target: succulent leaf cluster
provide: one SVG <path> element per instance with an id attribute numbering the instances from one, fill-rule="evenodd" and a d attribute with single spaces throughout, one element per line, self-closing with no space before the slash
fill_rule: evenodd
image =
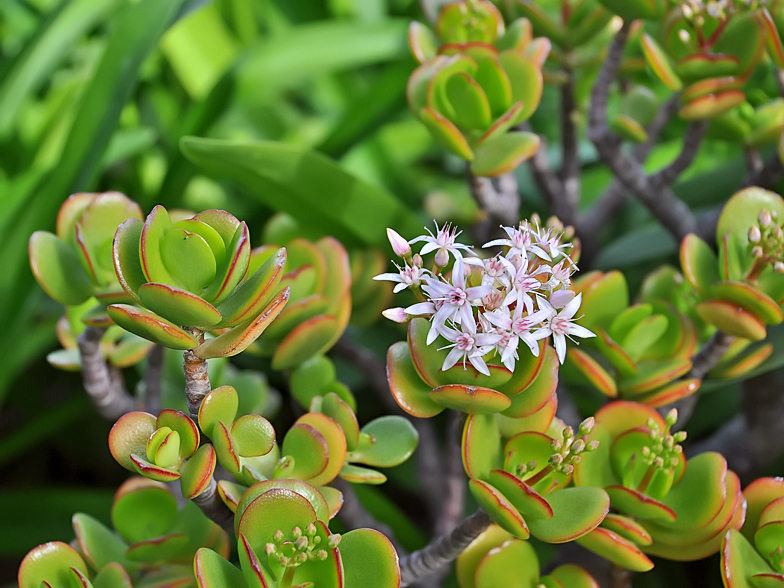
<path id="1" fill-rule="evenodd" d="M 19 570 L 18 580 L 20 588 L 124 588 L 138 587 L 161 588 L 168 586 L 193 586 L 195 581 L 192 563 L 199 549 L 209 549 L 228 558 L 230 547 L 228 535 L 190 502 L 180 509 L 174 496 L 165 485 L 148 479 L 134 477 L 127 480 L 115 494 L 111 515 L 114 531 L 89 515 L 78 513 L 73 516 L 75 539 L 72 545 L 60 542 L 50 542 L 33 549 L 24 559 Z"/>
<path id="2" fill-rule="evenodd" d="M 251 248 L 247 226 L 225 211 L 206 211 L 185 219 L 172 218 L 164 207 L 156 206 L 144 222 L 137 219 L 126 221 L 118 228 L 113 247 L 114 264 L 120 284 L 137 305 L 113 304 L 107 309 L 113 321 L 129 331 L 172 349 L 192 350 L 195 356 L 203 359 L 236 355 L 248 347 L 282 310 L 289 298 L 289 288 L 278 289 L 287 255 L 282 248 L 264 264 L 250 272 Z M 221 330 L 217 337 L 203 341 L 204 330 Z"/>
<path id="3" fill-rule="evenodd" d="M 413 113 L 450 152 L 469 161 L 472 174 L 479 176 L 497 176 L 512 170 L 535 153 L 540 143 L 536 134 L 513 129 L 532 115 L 541 100 L 543 86 L 542 67 L 550 49 L 550 41 L 545 37 L 533 38 L 531 23 L 526 19 L 518 19 L 506 26 L 502 15 L 492 2 L 485 0 L 467 0 L 443 5 L 433 33 L 427 26 L 417 22 L 412 23 L 409 32 L 409 42 L 413 55 L 421 65 L 410 77 L 407 92 L 409 105 Z"/>
<path id="4" fill-rule="evenodd" d="M 620 565 L 642 552 L 679 561 L 688 561 L 705 557 L 719 550 L 722 539 L 729 530 L 739 528 L 746 513 L 738 476 L 728 468 L 725 460 L 719 453 L 703 453 L 686 461 L 680 445 L 686 433 L 670 431 L 677 420 L 677 411 L 673 410 L 665 417 L 645 405 L 624 401 L 616 401 L 602 407 L 595 415 L 596 425 L 588 438 L 599 443 L 596 451 L 589 453 L 575 467 L 574 482 L 577 487 L 604 488 L 608 494 L 613 508 L 627 519 L 630 530 L 639 527 L 643 530 L 630 535 L 612 527 L 586 536 L 580 540 L 581 544 Z"/>

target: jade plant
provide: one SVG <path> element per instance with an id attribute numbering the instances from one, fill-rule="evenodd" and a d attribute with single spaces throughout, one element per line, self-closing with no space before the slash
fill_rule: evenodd
<path id="1" fill-rule="evenodd" d="M 383 10 L 414 17 L 412 3 L 300 2 L 259 12 L 252 1 L 196 8 L 176 0 L 141 0 L 128 5 L 154 20 L 78 23 L 105 52 L 96 70 L 126 103 L 108 153 L 97 157 L 110 132 L 105 87 L 86 88 L 84 108 L 74 117 L 61 106 L 30 104 L 9 133 L 20 85 L 48 93 L 17 71 L 38 56 L 67 25 L 54 14 L 51 28 L 3 41 L 2 53 L 15 59 L 0 71 L 1 184 L 15 194 L 21 185 L 50 217 L 68 185 L 117 186 L 137 195 L 143 207 L 119 192 L 77 193 L 63 203 L 49 233 L 16 209 L 26 198 L 10 199 L 11 217 L 0 216 L 0 240 L 24 230 L 33 276 L 53 304 L 57 339 L 62 347 L 47 356 L 52 366 L 79 371 L 95 410 L 113 423 L 106 444 L 123 481 L 104 522 L 82 512 L 73 516 L 74 540 L 43 543 L 21 560 L 19 588 L 398 588 L 420 586 L 474 588 L 630 588 L 636 573 L 662 583 L 658 561 L 689 562 L 713 556 L 725 588 L 763 588 L 784 584 L 784 484 L 768 474 L 779 465 L 784 401 L 773 371 L 782 365 L 781 326 L 784 321 L 784 201 L 775 191 L 784 179 L 784 2 L 777 0 L 427 0 L 406 34 L 415 63 L 396 60 L 407 27 L 383 22 Z M 137 121 L 153 127 L 163 120 L 154 153 L 135 154 L 142 164 L 115 165 Z M 75 121 L 63 148 L 61 127 L 35 151 L 12 158 L 14 145 L 32 141 L 47 118 Z M 221 73 L 176 50 L 181 39 L 195 39 L 217 58 L 238 61 Z M 0 307 L 27 320 L 28 310 L 10 272 L 0 272 Z M 126 45 L 176 21 L 159 57 Z M 145 63 L 145 82 L 136 93 L 122 82 L 133 62 Z M 0 13 L 0 30 L 8 31 L 6 12 L 26 23 L 41 2 Z M 102 129 L 88 150 L 70 144 L 94 125 Z M 244 136 L 293 138 L 294 144 L 238 141 Z M 312 20 L 326 12 L 344 19 L 334 30 Z M 360 43 L 350 43 L 355 16 L 367 29 Z M 178 79 L 174 95 L 159 91 L 160 78 Z M 253 40 L 256 29 L 275 34 L 260 50 Z M 62 148 L 63 169 L 40 170 Z M 35 161 L 30 177 L 16 177 L 18 165 Z M 319 71 L 319 82 L 299 85 L 307 71 Z M 213 137 L 178 139 L 181 128 Z M 106 43 L 97 39 L 104 29 L 120 32 Z M 74 3 L 58 15 L 78 20 Z M 566 543 L 582 546 L 577 562 Z M 101 160 L 101 179 L 87 160 Z M 283 59 L 294 46 L 303 59 Z M 740 394 L 740 414 L 728 420 Z M 390 182 L 395 195 L 372 183 Z M 362 72 L 342 71 L 356 61 Z"/>

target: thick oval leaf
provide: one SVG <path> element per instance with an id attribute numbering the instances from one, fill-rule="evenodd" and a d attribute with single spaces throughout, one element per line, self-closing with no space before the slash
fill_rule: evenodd
<path id="1" fill-rule="evenodd" d="M 526 519 L 537 518 L 543 518 L 548 519 L 553 517 L 553 511 L 547 500 L 536 492 L 514 475 L 501 470 L 492 470 L 487 480 L 504 495 Z"/>
<path id="2" fill-rule="evenodd" d="M 543 88 L 543 80 L 541 68 L 530 58 L 520 51 L 512 50 L 507 50 L 499 53 L 498 60 L 509 78 L 512 90 L 512 103 L 523 102 L 523 110 L 519 116 L 519 121 L 527 120 L 536 110 L 541 100 Z"/>
<path id="3" fill-rule="evenodd" d="M 456 574 L 460 588 L 475 588 L 475 571 L 477 566 L 487 554 L 491 550 L 508 541 L 514 539 L 512 535 L 502 529 L 498 526 L 493 524 L 474 539 L 469 545 L 458 557 L 456 561 Z M 524 562 L 536 568 L 538 577 L 538 559 L 534 553 L 529 562 Z"/>
<path id="4" fill-rule="evenodd" d="M 218 305 L 234 292 L 236 287 L 246 276 L 251 255 L 250 244 L 250 238 L 246 222 L 240 222 L 230 242 L 226 244 L 227 250 L 222 264 L 217 267 L 215 280 L 204 290 L 203 297 Z M 233 226 L 237 219 L 220 218 L 217 215 L 213 218 L 208 219 L 218 226 L 224 225 Z M 225 211 L 211 211 L 215 213 L 221 213 Z"/>
<path id="5" fill-rule="evenodd" d="M 306 481 L 315 486 L 321 486 L 329 483 L 338 475 L 346 459 L 347 447 L 346 440 L 340 425 L 324 414 L 318 413 L 308 413 L 297 419 L 297 424 L 304 424 L 312 427 L 322 435 L 328 445 L 328 462 L 325 468 L 317 475 L 311 477 Z"/>
<path id="6" fill-rule="evenodd" d="M 653 564 L 647 556 L 641 552 L 639 548 L 627 539 L 609 529 L 603 527 L 599 527 L 577 540 L 577 543 L 616 565 L 628 570 L 640 572 L 648 571 L 653 568 Z"/>
<path id="7" fill-rule="evenodd" d="M 151 463 L 135 454 L 131 454 L 130 458 L 133 468 L 137 473 L 150 479 L 161 482 L 171 482 L 180 478 L 180 472 Z"/>
<path id="8" fill-rule="evenodd" d="M 180 442 L 180 456 L 184 458 L 189 457 L 199 448 L 200 438 L 198 429 L 193 421 L 188 416 L 181 412 L 171 409 L 165 409 L 157 416 L 156 423 L 156 427 L 168 427 L 179 434 Z"/>
<path id="9" fill-rule="evenodd" d="M 382 534 L 372 529 L 357 529 L 342 535 L 340 546 L 340 555 L 344 570 L 343 588 L 364 588 L 371 586 L 382 588 L 398 588 L 401 580 L 397 553 L 389 540 Z"/>
<path id="10" fill-rule="evenodd" d="M 543 353 L 542 366 L 535 380 L 520 393 L 511 397 L 511 405 L 501 413 L 505 416 L 515 418 L 527 417 L 536 413 L 545 407 L 550 401 L 555 393 L 558 383 L 558 374 L 560 365 L 555 350 L 547 344 Z"/>
<path id="11" fill-rule="evenodd" d="M 132 454 L 145 455 L 148 440 L 156 429 L 156 417 L 144 412 L 131 412 L 121 417 L 112 428 L 109 434 L 109 447 L 113 457 L 119 464 L 130 471 L 134 471 L 133 463 L 130 457 Z"/>
<path id="12" fill-rule="evenodd" d="M 113 504 L 111 513 L 112 523 L 115 529 L 127 543 L 133 543 L 164 535 L 172 528 L 178 516 L 177 501 L 167 487 L 157 482 L 138 477 L 129 479 L 118 491 Z"/>
<path id="13" fill-rule="evenodd" d="M 479 562 L 474 573 L 474 587 L 479 588 L 493 588 L 502 586 L 506 588 L 528 588 L 539 585 L 539 567 L 535 551 L 527 541 L 510 540 L 501 544 L 487 553 Z"/>
<path id="14" fill-rule="evenodd" d="M 430 398 L 438 404 L 442 406 L 470 414 L 493 414 L 509 408 L 511 401 L 507 396 L 488 388 L 460 385 L 454 384 L 441 386 L 433 389 L 430 393 Z"/>
<path id="15" fill-rule="evenodd" d="M 386 482 L 387 478 L 384 474 L 375 470 L 352 465 L 347 463 L 342 468 L 339 474 L 340 478 L 352 483 L 355 484 L 359 483 L 376 485 Z"/>
<path id="16" fill-rule="evenodd" d="M 723 579 L 727 588 L 750 588 L 757 585 L 750 581 L 751 577 L 757 574 L 770 573 L 771 569 L 768 564 L 751 544 L 743 536 L 740 532 L 730 528 L 722 544 L 720 565 Z"/>
<path id="17" fill-rule="evenodd" d="M 318 520 L 329 521 L 330 509 L 328 503 L 320 490 L 305 482 L 295 479 L 272 479 L 259 482 L 246 489 L 239 500 L 236 506 L 236 511 L 241 516 L 249 504 L 258 497 L 273 489 L 282 489 L 297 493 L 308 501 L 316 514 Z M 240 518 L 241 517 L 237 516 L 234 521 L 236 533 Z"/>
<path id="18" fill-rule="evenodd" d="M 721 282 L 714 285 L 711 291 L 712 297 L 736 304 L 753 314 L 765 324 L 780 324 L 784 318 L 784 314 L 777 302 L 760 290 L 742 282 Z"/>
<path id="19" fill-rule="evenodd" d="M 349 461 L 377 467 L 393 467 L 407 460 L 413 453 L 417 446 L 419 437 L 417 431 L 408 419 L 394 415 L 388 415 L 373 420 L 361 428 L 358 446 L 345 458 Z"/>
<path id="20" fill-rule="evenodd" d="M 550 543 L 561 543 L 574 540 L 589 533 L 599 525 L 609 511 L 610 499 L 607 493 L 600 488 L 584 487 L 575 487 L 553 492 L 548 495 L 548 501 L 554 513 L 551 519 L 530 519 L 528 523 L 532 534 L 540 540 Z"/>
<path id="21" fill-rule="evenodd" d="M 49 542 L 35 548 L 26 555 L 19 567 L 18 578 L 19 588 L 41 588 L 43 581 L 56 588 L 62 586 L 71 586 L 71 567 L 85 575 L 88 573 L 86 565 L 77 551 L 65 543 L 59 542 Z"/>
<path id="22" fill-rule="evenodd" d="M 647 63 L 655 74 L 666 86 L 675 91 L 680 90 L 682 86 L 682 82 L 676 73 L 669 58 L 666 53 L 650 35 L 644 33 L 641 38 L 641 46 Z"/>
<path id="23" fill-rule="evenodd" d="M 679 114 L 684 120 L 703 120 L 713 118 L 722 115 L 743 104 L 746 100 L 746 94 L 741 90 L 725 90 L 715 94 L 708 94 L 695 99 L 685 105 L 680 109 Z"/>
<path id="24" fill-rule="evenodd" d="M 222 557 L 210 549 L 204 548 L 200 548 L 196 553 L 193 563 L 196 581 L 199 588 L 242 588 L 246 585 L 242 571 L 241 571 Z"/>
<path id="25" fill-rule="evenodd" d="M 201 494 L 208 487 L 213 475 L 217 461 L 215 451 L 211 444 L 204 444 L 179 469 L 181 474 L 180 483 L 183 497 L 189 500 Z"/>
<path id="26" fill-rule="evenodd" d="M 214 429 L 218 422 L 222 422 L 226 427 L 230 427 L 236 416 L 239 404 L 239 399 L 236 390 L 231 386 L 221 386 L 211 391 L 203 400 L 199 408 L 198 420 L 200 429 L 207 437 L 212 438 L 214 434 Z"/>
<path id="27" fill-rule="evenodd" d="M 491 470 L 503 469 L 503 458 L 500 433 L 496 419 L 494 415 L 470 415 L 465 424 L 463 432 L 462 443 L 463 464 L 466 472 L 470 477 L 482 480 L 487 480 Z"/>
<path id="28" fill-rule="evenodd" d="M 99 570 L 111 562 L 118 562 L 130 568 L 130 571 L 135 571 L 135 566 L 129 564 L 125 557 L 126 546 L 122 539 L 94 518 L 82 513 L 76 513 L 72 519 L 72 523 L 80 551 L 86 560 L 94 570 Z"/>
<path id="29" fill-rule="evenodd" d="M 254 457 L 266 455 L 271 451 L 274 445 L 276 436 L 275 430 L 270 422 L 262 416 L 253 414 L 254 415 L 244 415 L 234 422 L 231 427 L 231 434 L 234 445 L 239 456 L 246 457 Z"/>
<path id="30" fill-rule="evenodd" d="M 680 248 L 680 256 L 681 268 L 684 276 L 695 290 L 704 296 L 708 295 L 713 285 L 721 279 L 718 270 L 718 259 L 706 242 L 694 234 L 689 234 L 682 240 Z"/>
<path id="31" fill-rule="evenodd" d="M 272 541 L 273 536 L 279 529 L 284 535 L 285 539 L 292 540 L 292 533 L 295 526 L 305 530 L 309 524 L 316 522 L 317 516 L 309 501 L 301 495 L 293 491 L 281 488 L 275 488 L 265 492 L 249 503 L 238 518 L 237 533 L 246 537 L 248 543 L 263 563 L 267 558 L 265 550 L 266 544 Z"/>
<path id="32" fill-rule="evenodd" d="M 626 513 L 637 518 L 673 522 L 677 519 L 677 515 L 673 509 L 668 506 L 637 491 L 619 486 L 608 486 L 605 489 L 610 497 L 613 507 L 623 513 Z"/>
<path id="33" fill-rule="evenodd" d="M 128 331 L 146 339 L 172 349 L 189 350 L 198 347 L 199 343 L 192 335 L 174 324 L 145 309 L 123 304 L 111 305 L 106 309 L 109 315 L 115 323 Z"/>
<path id="34" fill-rule="evenodd" d="M 505 133 L 483 141 L 474 151 L 474 157 L 470 167 L 473 174 L 477 176 L 494 177 L 510 172 L 516 168 L 524 161 L 530 158 L 538 150 L 540 143 L 539 135 L 532 133 L 520 131 Z"/>
<path id="35" fill-rule="evenodd" d="M 530 533 L 523 517 L 501 492 L 486 482 L 472 478 L 469 482 L 469 489 L 479 505 L 499 526 L 517 538 L 526 540 L 530 537 Z"/>
<path id="36" fill-rule="evenodd" d="M 137 293 L 140 301 L 147 308 L 175 324 L 190 327 L 197 327 L 201 329 L 207 329 L 216 325 L 222 319 L 219 311 L 209 303 L 198 296 L 187 291 L 160 283 L 148 283 L 140 286 Z"/>
<path id="37" fill-rule="evenodd" d="M 564 362 L 565 376 L 581 379 L 587 383 L 589 383 L 602 393 L 612 398 L 618 395 L 617 385 L 615 379 L 602 367 L 603 366 L 587 353 L 579 349 L 572 347 L 567 350 L 566 361 Z"/>
<path id="38" fill-rule="evenodd" d="M 347 448 L 349 451 L 353 451 L 359 442 L 360 430 L 356 415 L 349 405 L 339 397 L 336 393 L 330 392 L 323 397 L 319 411 L 325 414 L 339 424 L 346 438 Z"/>
<path id="39" fill-rule="evenodd" d="M 634 519 L 617 514 L 608 514 L 603 521 L 601 526 L 637 545 L 650 545 L 652 541 L 649 533 L 638 523 Z"/>
<path id="40" fill-rule="evenodd" d="M 37 231 L 30 237 L 28 250 L 32 271 L 41 286 L 51 298 L 65 305 L 78 305 L 89 299 L 95 291 L 95 286 L 83 269 L 78 257 L 74 251 L 63 241 L 53 234 L 42 231 Z"/>
<path id="41" fill-rule="evenodd" d="M 278 285 L 282 278 L 283 268 L 286 262 L 287 254 L 285 248 L 281 248 L 272 256 L 245 282 L 218 305 L 218 310 L 222 316 L 219 327 L 233 327 L 249 320 L 256 316 L 272 299 Z"/>
<path id="42" fill-rule="evenodd" d="M 699 304 L 696 309 L 700 317 L 707 322 L 715 326 L 727 334 L 757 341 L 764 339 L 766 335 L 766 330 L 764 325 L 755 315 L 732 303 L 716 300 L 710 300 Z"/>
<path id="43" fill-rule="evenodd" d="M 327 465 L 329 457 L 329 449 L 327 443 L 322 434 L 309 424 L 303 423 L 296 423 L 289 430 L 284 438 L 281 450 L 282 456 L 291 456 L 294 460 L 293 464 L 282 469 L 280 464 L 277 469 L 282 471 L 286 477 L 308 480 L 323 472 Z"/>
<path id="44" fill-rule="evenodd" d="M 276 295 L 256 318 L 232 328 L 215 338 L 206 340 L 193 351 L 195 355 L 203 359 L 222 357 L 231 357 L 240 353 L 249 347 L 261 334 L 272 321 L 278 316 L 285 306 L 289 297 L 289 289 L 284 289 Z"/>
<path id="45" fill-rule="evenodd" d="M 314 317 L 298 325 L 277 347 L 273 355 L 272 364 L 273 369 L 280 370 L 291 368 L 314 355 L 323 351 L 340 331 L 340 321 L 335 316 L 323 314 Z"/>
<path id="46" fill-rule="evenodd" d="M 413 363 L 408 342 L 397 342 L 390 347 L 387 353 L 387 379 L 391 393 L 403 410 L 412 415 L 419 418 L 428 418 L 436 415 L 443 411 L 444 407 L 436 403 L 430 398 L 431 386 L 422 380 Z"/>

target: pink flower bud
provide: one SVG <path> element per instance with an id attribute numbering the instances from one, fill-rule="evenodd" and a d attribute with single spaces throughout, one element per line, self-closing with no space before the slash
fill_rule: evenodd
<path id="1" fill-rule="evenodd" d="M 387 228 L 387 236 L 394 253 L 402 258 L 408 257 L 411 253 L 411 249 L 409 243 L 399 234 L 391 228 Z"/>
<path id="2" fill-rule="evenodd" d="M 434 262 L 436 266 L 441 267 L 445 267 L 449 262 L 449 253 L 447 249 L 441 248 L 436 251 L 434 258 Z"/>
<path id="3" fill-rule="evenodd" d="M 404 308 L 400 307 L 385 309 L 382 313 L 386 318 L 394 322 L 400 323 L 404 323 L 411 317 L 406 313 Z"/>

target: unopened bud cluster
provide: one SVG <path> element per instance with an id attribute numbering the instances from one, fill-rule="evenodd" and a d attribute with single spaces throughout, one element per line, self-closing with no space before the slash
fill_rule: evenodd
<path id="1" fill-rule="evenodd" d="M 318 536 L 316 526 L 311 523 L 306 529 L 304 533 L 300 527 L 294 527 L 291 534 L 292 540 L 287 540 L 282 530 L 277 530 L 273 535 L 273 542 L 266 543 L 265 550 L 267 556 L 278 561 L 281 566 L 287 568 L 296 567 L 308 561 L 324 561 L 329 556 L 325 548 L 334 549 L 340 542 L 341 536 L 337 534 L 330 535 L 327 539 L 326 545 L 321 545 L 323 539 Z"/>
<path id="2" fill-rule="evenodd" d="M 677 409 L 672 409 L 665 419 L 667 427 L 663 432 L 658 423 L 653 419 L 649 419 L 647 424 L 650 431 L 650 443 L 641 449 L 641 458 L 643 463 L 657 470 L 661 470 L 666 474 L 670 474 L 679 463 L 679 456 L 682 452 L 681 443 L 685 440 L 687 435 L 685 431 L 670 433 L 670 429 L 677 421 Z"/>
<path id="3" fill-rule="evenodd" d="M 784 573 L 784 547 L 779 546 L 774 549 L 768 554 L 768 561 L 774 570 L 779 573 Z"/>
<path id="4" fill-rule="evenodd" d="M 595 440 L 586 443 L 585 437 L 591 432 L 595 424 L 594 417 L 589 417 L 580 424 L 576 437 L 572 427 L 566 427 L 563 432 L 561 440 L 555 439 L 551 444 L 551 449 L 555 452 L 549 457 L 549 464 L 553 470 L 564 475 L 572 475 L 575 466 L 582 460 L 581 453 L 594 451 L 598 446 L 600 442 Z"/>
<path id="5" fill-rule="evenodd" d="M 680 4 L 682 14 L 693 26 L 702 27 L 705 23 L 706 16 L 713 19 L 723 20 L 737 13 L 755 10 L 767 4 L 767 0 L 676 0 L 676 4 Z"/>
<path id="6" fill-rule="evenodd" d="M 758 214 L 758 225 L 754 225 L 749 228 L 747 235 L 751 248 L 751 255 L 756 259 L 771 265 L 776 273 L 784 273 L 784 231 L 777 221 L 777 213 L 773 211 L 763 210 Z"/>

